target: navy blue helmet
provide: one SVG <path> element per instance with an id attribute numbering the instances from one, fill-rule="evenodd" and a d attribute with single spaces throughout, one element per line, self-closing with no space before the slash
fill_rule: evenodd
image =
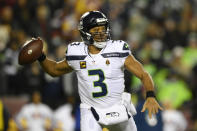
<path id="1" fill-rule="evenodd" d="M 107 36 L 107 40 L 111 39 L 110 38 L 110 29 L 109 22 L 107 18 L 102 12 L 98 11 L 92 11 L 84 13 L 80 19 L 80 21 L 78 29 L 81 35 L 83 41 L 87 44 L 93 44 L 94 42 L 92 35 L 89 32 L 89 30 L 94 27 L 101 26 L 105 26 L 106 28 L 106 32 L 105 32 Z"/>

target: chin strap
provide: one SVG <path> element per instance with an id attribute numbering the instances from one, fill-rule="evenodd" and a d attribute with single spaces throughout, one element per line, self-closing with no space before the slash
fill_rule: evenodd
<path id="1" fill-rule="evenodd" d="M 94 41 L 93 45 L 98 48 L 103 48 L 107 45 L 107 41 L 105 42 L 98 42 Z"/>

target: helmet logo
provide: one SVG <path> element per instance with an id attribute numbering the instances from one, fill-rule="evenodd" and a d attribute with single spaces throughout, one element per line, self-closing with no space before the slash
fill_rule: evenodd
<path id="1" fill-rule="evenodd" d="M 98 25 L 102 25 L 106 24 L 107 20 L 108 19 L 102 18 L 98 18 L 97 20 L 96 18 L 96 22 Z"/>

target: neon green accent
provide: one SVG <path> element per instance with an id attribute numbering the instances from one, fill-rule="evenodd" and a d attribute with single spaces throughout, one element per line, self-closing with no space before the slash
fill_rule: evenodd
<path id="1" fill-rule="evenodd" d="M 164 83 L 163 87 L 161 88 L 159 88 L 157 95 L 158 100 L 165 103 L 166 102 L 170 102 L 171 106 L 176 109 L 177 108 L 178 108 L 186 101 L 187 101 L 191 100 L 192 96 L 192 94 L 190 90 L 188 88 L 185 82 L 181 80 L 170 81 L 166 80 Z"/>
<path id="2" fill-rule="evenodd" d="M 126 43 L 125 48 L 128 48 L 128 45 Z"/>

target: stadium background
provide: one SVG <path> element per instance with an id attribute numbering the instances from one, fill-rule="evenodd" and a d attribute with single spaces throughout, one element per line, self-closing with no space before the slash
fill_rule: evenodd
<path id="1" fill-rule="evenodd" d="M 187 131 L 193 131 L 197 130 L 197 42 L 197 0 L 0 0 L 0 92 L 0 98 L 7 108 L 13 119 L 22 106 L 30 100 L 31 93 L 35 90 L 39 90 L 42 95 L 42 100 L 54 110 L 64 103 L 68 102 L 72 104 L 75 111 L 79 104 L 79 100 L 77 92 L 76 77 L 74 73 L 57 78 L 52 78 L 43 72 L 38 63 L 23 67 L 17 64 L 17 59 L 18 53 L 21 46 L 24 42 L 32 37 L 41 37 L 45 42 L 45 49 L 50 57 L 57 60 L 61 60 L 64 56 L 67 44 L 74 41 L 81 41 L 77 27 L 81 14 L 87 11 L 94 10 L 99 10 L 106 14 L 110 21 L 112 30 L 111 35 L 112 39 L 119 39 L 127 41 L 131 48 L 133 55 L 143 64 L 145 68 L 153 77 L 157 94 L 157 98 L 164 107 L 180 111 L 183 113 L 188 123 L 187 127 Z M 140 83 L 132 74 L 125 72 L 126 78 L 126 90 L 132 93 L 134 103 L 137 105 L 138 101 L 142 98 L 141 92 L 143 88 Z"/>

